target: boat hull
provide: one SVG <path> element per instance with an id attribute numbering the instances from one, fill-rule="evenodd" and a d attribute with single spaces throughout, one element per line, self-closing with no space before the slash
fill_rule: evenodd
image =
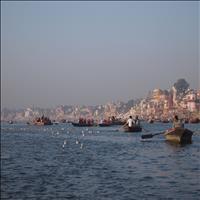
<path id="1" fill-rule="evenodd" d="M 124 132 L 141 132 L 142 130 L 143 129 L 139 126 L 135 126 L 131 127 L 125 126 L 124 128 Z"/>
<path id="2" fill-rule="evenodd" d="M 167 131 L 167 132 L 164 133 L 166 134 L 164 134 L 167 141 L 181 144 L 188 144 L 192 142 L 192 138 L 193 132 L 187 129 L 181 128 L 176 128 L 172 130 Z"/>
<path id="3" fill-rule="evenodd" d="M 114 121 L 110 124 L 113 125 L 123 125 L 127 122 L 123 121 Z"/>
<path id="4" fill-rule="evenodd" d="M 72 122 L 72 125 L 76 127 L 90 127 L 95 125 L 92 124 L 83 124 Z"/>
<path id="5" fill-rule="evenodd" d="M 49 118 L 42 116 L 40 119 L 40 117 L 33 120 L 32 124 L 34 125 L 41 126 L 48 125 L 52 125 L 53 124 Z"/>
<path id="6" fill-rule="evenodd" d="M 111 126 L 111 124 L 101 123 L 97 125 L 101 126 L 99 127 L 106 127 Z"/>
<path id="7" fill-rule="evenodd" d="M 195 119 L 191 119 L 190 118 L 189 123 L 199 123 L 200 121 L 200 119 L 198 118 L 193 118 Z"/>
<path id="8" fill-rule="evenodd" d="M 53 125 L 53 123 L 51 122 L 34 122 L 33 125 L 41 126 L 48 125 Z"/>

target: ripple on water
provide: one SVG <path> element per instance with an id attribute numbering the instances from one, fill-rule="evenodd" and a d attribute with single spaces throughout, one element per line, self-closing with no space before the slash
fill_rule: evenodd
<path id="1" fill-rule="evenodd" d="M 122 132 L 104 128 L 75 128 L 65 124 L 64 125 L 45 127 L 38 127 L 21 125 L 15 126 L 6 126 L 2 127 L 1 139 L 2 165 L 1 173 L 2 193 L 2 197 L 6 199 L 27 199 L 31 198 L 36 199 L 85 199 L 89 200 L 98 199 L 114 199 L 118 200 L 137 199 L 196 199 L 200 196 L 199 185 L 199 148 L 200 136 L 195 134 L 193 144 L 184 147 L 171 145 L 165 142 L 161 135 L 146 141 L 141 141 L 141 133 L 133 134 L 125 134 Z M 157 132 L 164 129 L 162 125 L 157 124 L 148 127 L 152 131 Z"/>

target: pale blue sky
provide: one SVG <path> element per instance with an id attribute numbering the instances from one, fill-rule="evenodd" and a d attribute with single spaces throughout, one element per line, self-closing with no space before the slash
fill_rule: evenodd
<path id="1" fill-rule="evenodd" d="M 1 89 L 2 107 L 15 108 L 21 108 L 33 105 L 44 107 L 54 107 L 61 104 L 78 104 L 95 105 L 118 100 L 127 101 L 132 98 L 145 97 L 149 91 L 155 88 L 168 89 L 178 78 L 185 78 L 193 88 L 199 88 L 199 70 L 198 53 L 199 43 L 198 36 L 199 23 L 198 2 L 165 2 L 140 2 L 132 1 L 125 2 L 121 1 L 113 2 L 98 1 L 90 2 L 69 2 L 65 1 L 35 2 L 22 1 L 10 2 L 1 2 Z"/>

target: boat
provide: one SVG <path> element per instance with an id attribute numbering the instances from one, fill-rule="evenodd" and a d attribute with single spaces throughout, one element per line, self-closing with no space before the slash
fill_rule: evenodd
<path id="1" fill-rule="evenodd" d="M 66 119 L 62 119 L 61 118 L 60 123 L 67 123 Z"/>
<path id="2" fill-rule="evenodd" d="M 178 126 L 178 128 L 167 130 L 164 134 L 165 137 L 167 141 L 168 141 L 181 144 L 187 144 L 192 142 L 192 138 L 193 132 L 188 129 L 184 128 L 179 128 Z"/>
<path id="3" fill-rule="evenodd" d="M 42 122 L 34 122 L 33 125 L 41 126 L 46 125 L 52 125 L 52 123 L 50 122 L 44 122 L 40 121 Z"/>
<path id="4" fill-rule="evenodd" d="M 115 120 L 111 122 L 111 125 L 123 125 L 127 122 L 120 120 Z"/>
<path id="5" fill-rule="evenodd" d="M 123 125 L 127 122 L 121 118 L 117 118 L 114 116 L 113 116 L 108 119 L 108 120 L 111 126 L 118 125 Z"/>
<path id="6" fill-rule="evenodd" d="M 71 124 L 76 127 L 89 127 L 94 126 L 94 124 L 84 123 L 78 123 L 72 122 Z"/>
<path id="7" fill-rule="evenodd" d="M 126 123 L 122 121 L 115 121 L 113 122 L 104 122 L 97 124 L 101 127 L 105 127 L 112 126 L 123 125 Z"/>
<path id="8" fill-rule="evenodd" d="M 38 121 L 34 122 L 33 121 L 33 125 L 43 126 L 44 125 L 50 125 L 54 124 L 50 121 L 41 121 L 37 122 Z"/>
<path id="9" fill-rule="evenodd" d="M 33 125 L 43 126 L 44 125 L 52 125 L 53 124 L 49 118 L 42 116 L 41 118 L 37 118 L 33 121 Z"/>
<path id="10" fill-rule="evenodd" d="M 191 118 L 189 121 L 189 123 L 199 123 L 200 121 L 200 119 L 198 118 Z"/>
<path id="11" fill-rule="evenodd" d="M 127 126 L 123 126 L 124 130 L 124 132 L 141 132 L 142 131 L 142 127 L 140 126 L 134 125 L 136 126 L 129 127 L 126 125 Z"/>
<path id="12" fill-rule="evenodd" d="M 109 123 L 99 123 L 98 125 L 101 127 L 107 127 L 113 125 Z"/>
<path id="13" fill-rule="evenodd" d="M 107 127 L 112 125 L 112 121 L 111 120 L 103 119 L 105 120 L 101 120 L 99 124 L 98 125 L 98 126 L 103 127 Z"/>
<path id="14" fill-rule="evenodd" d="M 160 121 L 163 123 L 169 123 L 171 121 L 168 119 L 164 119 Z"/>
<path id="15" fill-rule="evenodd" d="M 95 124 L 93 119 L 91 119 L 79 118 L 78 122 L 71 122 L 72 125 L 78 127 L 89 127 L 97 125 Z"/>
<path id="16" fill-rule="evenodd" d="M 149 119 L 148 122 L 149 123 L 154 123 L 154 120 L 153 119 Z"/>

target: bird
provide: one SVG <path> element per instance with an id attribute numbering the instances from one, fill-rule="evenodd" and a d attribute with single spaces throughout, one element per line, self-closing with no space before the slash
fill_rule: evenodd
<path id="1" fill-rule="evenodd" d="M 79 144 L 78 138 L 76 141 L 76 144 Z"/>
<path id="2" fill-rule="evenodd" d="M 65 139 L 62 147 L 64 148 L 67 142 Z"/>

